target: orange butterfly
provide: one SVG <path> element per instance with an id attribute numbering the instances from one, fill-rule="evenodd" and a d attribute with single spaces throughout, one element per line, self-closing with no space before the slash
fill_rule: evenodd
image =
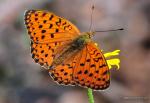
<path id="1" fill-rule="evenodd" d="M 28 30 L 28 34 L 30 35 L 31 41 L 31 49 L 32 57 L 36 63 L 38 63 L 48 69 L 49 72 L 53 79 L 59 83 L 59 84 L 72 85 L 77 85 L 97 90 L 102 90 L 108 88 L 110 84 L 110 74 L 108 66 L 104 56 L 101 51 L 90 38 L 93 36 L 94 32 L 86 32 L 80 33 L 80 31 L 76 28 L 77 27 L 67 20 L 56 15 L 50 12 L 45 11 L 33 10 L 29 10 L 25 12 L 25 23 Z"/>

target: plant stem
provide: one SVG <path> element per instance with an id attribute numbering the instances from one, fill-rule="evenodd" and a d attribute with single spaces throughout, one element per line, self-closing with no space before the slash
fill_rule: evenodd
<path id="1" fill-rule="evenodd" d="M 93 95 L 92 91 L 93 93 L 92 89 L 88 88 L 87 91 L 88 89 L 88 97 L 89 103 L 94 103 L 94 99 Z"/>

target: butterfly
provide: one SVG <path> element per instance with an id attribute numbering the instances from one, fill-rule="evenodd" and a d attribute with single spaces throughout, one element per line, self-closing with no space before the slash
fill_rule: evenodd
<path id="1" fill-rule="evenodd" d="M 90 38 L 93 36 L 94 32 L 85 32 L 81 33 L 76 26 L 69 21 L 64 18 L 58 16 L 53 13 L 47 11 L 37 10 L 27 10 L 25 13 L 25 19 L 24 17 L 26 27 L 31 40 L 31 50 L 32 58 L 33 58 L 35 62 L 48 69 L 49 73 L 53 79 L 55 81 L 59 84 L 68 85 L 78 85 L 86 88 L 90 88 L 94 90 L 102 90 L 108 88 L 110 84 L 110 74 L 108 66 L 105 58 L 102 52 L 101 53 L 101 49 L 96 46 L 94 41 Z"/>

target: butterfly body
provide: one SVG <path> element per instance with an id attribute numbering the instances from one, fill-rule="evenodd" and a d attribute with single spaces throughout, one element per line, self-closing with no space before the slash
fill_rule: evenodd
<path id="1" fill-rule="evenodd" d="M 62 63 L 66 60 L 64 59 L 68 59 L 68 56 L 70 58 L 71 57 L 81 50 L 85 47 L 86 44 L 87 46 L 87 43 L 92 42 L 90 38 L 91 38 L 90 35 L 92 35 L 92 31 L 91 33 L 89 32 L 85 33 L 87 32 L 84 33 L 80 35 L 76 38 L 64 48 L 68 48 L 64 50 L 63 49 L 60 53 L 59 51 L 59 56 L 55 57 L 51 66 L 50 65 L 50 69 L 51 69 L 57 66 L 57 65 L 64 64 Z M 67 55 L 72 54 L 69 56 Z"/>
<path id="2" fill-rule="evenodd" d="M 50 12 L 37 10 L 29 10 L 25 12 L 25 23 L 28 30 L 28 33 L 31 39 L 31 51 L 32 57 L 36 63 L 39 63 L 40 65 L 45 67 L 49 72 L 51 76 L 57 83 L 67 85 L 79 85 L 83 87 L 95 89 L 93 90 L 102 90 L 108 88 L 110 83 L 110 75 L 108 66 L 104 56 L 100 49 L 97 47 L 91 38 L 93 36 L 94 32 L 88 32 L 80 33 L 80 31 L 72 23 L 65 19 L 55 15 L 55 14 Z"/>

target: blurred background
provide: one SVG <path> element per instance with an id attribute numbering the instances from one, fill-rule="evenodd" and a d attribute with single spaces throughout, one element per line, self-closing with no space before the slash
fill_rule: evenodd
<path id="1" fill-rule="evenodd" d="M 26 30 L 24 23 L 24 11 L 30 9 L 37 9 L 48 10 L 53 12 L 58 15 L 66 18 L 74 23 L 81 31 L 89 31 L 92 0 L 0 0 L 0 103 L 88 103 L 87 98 L 86 89 L 79 87 L 61 86 L 52 81 L 50 77 L 47 72 L 32 60 L 30 52 L 30 41 L 28 36 Z M 95 99 L 95 103 L 150 103 L 150 0 L 95 0 L 94 3 L 95 8 L 93 15 L 93 26 L 95 30 L 104 30 L 120 28 L 124 28 L 126 30 L 122 31 L 101 33 L 97 33 L 93 39 L 100 45 L 104 52 L 120 49 L 121 53 L 119 57 L 121 60 L 121 68 L 117 71 L 114 69 L 111 70 L 111 85 L 107 90 L 94 92 Z"/>

